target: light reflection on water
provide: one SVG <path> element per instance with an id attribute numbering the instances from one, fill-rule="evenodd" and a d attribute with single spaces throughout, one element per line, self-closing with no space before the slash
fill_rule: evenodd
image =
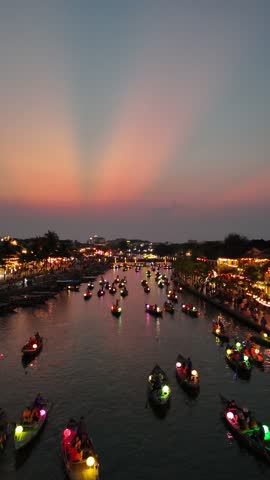
<path id="1" fill-rule="evenodd" d="M 162 305 L 166 298 L 166 289 L 158 288 L 153 276 L 148 279 L 151 290 L 149 294 L 145 294 L 140 282 L 145 276 L 145 269 L 137 273 L 132 270 L 124 273 L 110 271 L 103 277 L 112 282 L 117 273 L 122 277 L 126 276 L 129 295 L 123 299 L 118 292 L 114 297 L 106 292 L 104 298 L 97 298 L 97 284 L 90 301 L 83 300 L 84 284 L 79 292 L 63 292 L 40 308 L 20 310 L 15 314 L 0 318 L 0 352 L 5 355 L 0 361 L 1 389 L 1 406 L 6 409 L 11 419 L 17 420 L 23 408 L 39 390 L 54 403 L 44 430 L 36 443 L 15 462 L 12 441 L 0 462 L 0 479 L 65 479 L 60 457 L 61 431 L 69 417 L 85 415 L 92 437 L 100 457 L 102 480 L 142 480 L 171 478 L 176 480 L 180 475 L 196 479 L 225 479 L 245 473 L 245 480 L 266 477 L 267 468 L 239 447 L 234 439 L 228 437 L 220 416 L 219 392 L 249 406 L 263 422 L 270 423 L 268 401 L 270 361 L 269 349 L 261 348 L 265 356 L 265 371 L 254 367 L 249 382 L 237 377 L 225 362 L 225 345 L 212 335 L 212 322 L 220 312 L 184 291 L 180 294 L 174 315 L 164 312 L 162 318 L 154 318 L 144 312 L 145 303 Z M 163 419 L 157 417 L 146 402 L 146 378 L 156 362 L 167 372 L 172 389 L 171 407 Z M 196 399 L 190 398 L 177 383 L 175 376 L 175 360 L 178 353 L 191 357 L 201 376 L 201 392 Z M 26 366 L 22 364 L 20 350 L 25 341 L 37 330 L 46 338 L 41 354 Z M 247 330 L 223 314 L 225 327 L 231 337 L 244 338 Z M 192 318 L 181 312 L 181 301 L 194 303 L 201 311 L 200 318 Z M 123 311 L 119 318 L 112 317 L 110 307 L 118 297 Z"/>

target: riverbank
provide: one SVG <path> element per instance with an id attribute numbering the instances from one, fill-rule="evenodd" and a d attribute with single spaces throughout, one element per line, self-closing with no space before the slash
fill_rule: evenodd
<path id="1" fill-rule="evenodd" d="M 240 322 L 246 325 L 252 329 L 258 332 L 262 331 L 262 326 L 257 322 L 253 320 L 248 316 L 243 314 L 230 306 L 230 305 L 222 303 L 218 299 L 212 298 L 197 289 L 192 285 L 177 276 L 175 280 L 180 286 L 198 297 L 214 306 L 219 310 L 225 313 L 230 315 Z M 270 336 L 270 328 L 266 327 L 264 329 Z M 267 317 L 270 323 L 270 314 L 265 314 Z"/>
<path id="2" fill-rule="evenodd" d="M 1 282 L 0 289 L 0 314 L 4 315 L 13 311 L 18 307 L 33 306 L 45 303 L 48 299 L 53 297 L 60 291 L 67 287 L 67 281 L 78 284 L 92 280 L 108 271 L 109 265 L 102 262 L 92 261 L 87 263 L 82 263 L 74 265 L 70 268 L 66 268 L 60 271 L 50 271 L 29 275 L 21 279 L 10 279 Z"/>

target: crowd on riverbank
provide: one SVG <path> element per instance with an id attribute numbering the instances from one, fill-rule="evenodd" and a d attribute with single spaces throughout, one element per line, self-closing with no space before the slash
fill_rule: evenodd
<path id="1" fill-rule="evenodd" d="M 73 263 L 61 269 L 52 269 L 44 271 L 37 271 L 34 273 L 30 273 L 20 278 L 15 275 L 6 279 L 1 281 L 0 286 L 0 314 L 12 311 L 11 307 L 15 305 L 14 298 L 18 299 L 24 297 L 24 304 L 28 305 L 42 303 L 52 295 L 56 293 L 64 287 L 64 284 L 59 283 L 60 280 L 83 281 L 89 277 L 93 276 L 94 277 L 104 273 L 109 268 L 107 264 L 94 259 L 87 261 Z M 28 301 L 26 301 L 26 297 L 28 297 Z"/>
<path id="2" fill-rule="evenodd" d="M 206 282 L 199 282 L 198 279 L 187 278 L 179 272 L 174 272 L 174 279 L 185 283 L 204 296 L 210 300 L 214 300 L 217 305 L 221 305 L 226 307 L 238 316 L 242 316 L 247 319 L 259 325 L 263 328 L 270 328 L 270 308 L 263 305 L 256 301 L 248 291 L 244 290 L 241 286 L 228 287 L 225 282 L 222 286 L 217 286 L 214 281 Z"/>

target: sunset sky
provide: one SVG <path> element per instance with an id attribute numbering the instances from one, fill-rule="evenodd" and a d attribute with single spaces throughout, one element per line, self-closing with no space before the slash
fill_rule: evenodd
<path id="1" fill-rule="evenodd" d="M 270 0 L 48 0 L 2 0 L 0 7 L 0 233 L 22 238 L 44 234 L 48 229 L 57 231 L 59 237 L 86 241 L 91 234 L 98 234 L 109 239 L 120 237 L 179 242 L 190 239 L 205 240 L 222 239 L 232 231 L 251 237 L 270 239 L 270 27 Z"/>

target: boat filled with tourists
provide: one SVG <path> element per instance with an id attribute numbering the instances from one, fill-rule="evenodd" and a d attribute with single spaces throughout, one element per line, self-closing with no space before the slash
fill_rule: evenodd
<path id="1" fill-rule="evenodd" d="M 223 405 L 221 416 L 226 425 L 238 442 L 250 451 L 268 463 L 270 463 L 270 430 L 269 426 L 261 423 L 255 417 L 247 408 L 241 407 L 233 400 L 230 401 L 221 396 L 221 400 Z"/>
<path id="2" fill-rule="evenodd" d="M 19 450 L 29 444 L 40 432 L 47 418 L 48 412 L 50 407 L 50 403 L 46 400 L 38 393 L 35 399 L 30 405 L 25 407 L 20 420 L 16 425 L 14 432 L 14 438 L 15 450 Z"/>
<path id="3" fill-rule="evenodd" d="M 155 304 L 156 305 L 145 304 L 145 312 L 149 313 L 150 314 L 157 317 L 161 317 L 162 315 L 162 309 Z"/>
<path id="4" fill-rule="evenodd" d="M 156 406 L 160 407 L 161 406 L 168 406 L 170 400 L 171 394 L 171 390 L 166 373 L 162 370 L 157 363 L 150 373 L 147 380 L 148 386 L 148 396 L 149 400 Z"/>
<path id="5" fill-rule="evenodd" d="M 176 377 L 182 388 L 194 394 L 199 393 L 200 389 L 200 384 L 198 371 L 192 367 L 192 363 L 189 357 L 187 358 L 180 354 L 178 354 L 176 361 Z"/>
<path id="6" fill-rule="evenodd" d="M 246 377 L 250 375 L 252 370 L 252 365 L 250 361 L 248 356 L 241 351 L 239 351 L 233 346 L 231 346 L 227 345 L 225 357 L 227 361 L 227 362 L 232 369 L 236 371 L 238 375 Z"/>
<path id="7" fill-rule="evenodd" d="M 78 422 L 74 419 L 70 419 L 62 434 L 62 456 L 67 474 L 70 480 L 99 480 L 99 459 L 91 439 L 88 434 L 84 419 L 82 416 Z"/>
<path id="8" fill-rule="evenodd" d="M 117 299 L 116 303 L 111 306 L 111 311 L 112 315 L 117 316 L 117 317 L 121 315 L 122 311 L 122 309 L 119 304 L 119 302 Z"/>
<path id="9" fill-rule="evenodd" d="M 173 303 L 169 301 L 165 301 L 163 307 L 165 312 L 167 312 L 172 314 L 176 311 L 175 310 Z"/>
<path id="10" fill-rule="evenodd" d="M 191 316 L 193 317 L 197 317 L 199 316 L 199 312 L 197 308 L 191 304 L 189 302 L 188 304 L 182 303 L 181 309 L 182 307 L 182 312 L 186 313 Z"/>

